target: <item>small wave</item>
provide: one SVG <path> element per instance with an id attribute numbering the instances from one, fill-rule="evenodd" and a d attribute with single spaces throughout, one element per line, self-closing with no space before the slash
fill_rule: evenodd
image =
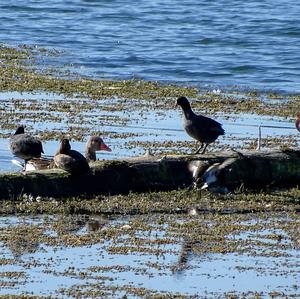
<path id="1" fill-rule="evenodd" d="M 243 73 L 254 72 L 258 70 L 259 68 L 257 66 L 251 65 L 241 65 L 239 66 L 232 67 L 231 66 L 230 71 L 239 73 Z"/>
<path id="2" fill-rule="evenodd" d="M 219 40 L 212 38 L 204 38 L 200 40 L 199 39 L 199 43 L 205 45 L 214 44 L 218 42 Z"/>

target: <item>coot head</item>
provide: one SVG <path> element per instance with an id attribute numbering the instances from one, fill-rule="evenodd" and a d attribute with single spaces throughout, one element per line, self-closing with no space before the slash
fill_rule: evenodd
<path id="1" fill-rule="evenodd" d="M 179 97 L 177 100 L 177 105 L 181 106 L 182 108 L 182 109 L 186 110 L 184 109 L 190 109 L 190 104 L 187 98 L 182 96 L 183 97 Z"/>
<path id="2" fill-rule="evenodd" d="M 25 132 L 24 127 L 23 126 L 19 126 L 15 132 L 14 135 L 24 134 Z"/>

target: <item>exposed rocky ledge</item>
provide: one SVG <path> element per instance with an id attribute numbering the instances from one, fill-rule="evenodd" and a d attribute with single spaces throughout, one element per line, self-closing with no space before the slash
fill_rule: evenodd
<path id="1" fill-rule="evenodd" d="M 252 189 L 259 190 L 271 187 L 297 186 L 300 182 L 300 150 L 247 151 L 241 153 L 232 151 L 219 152 L 202 155 L 173 155 L 161 157 L 155 156 L 144 156 L 121 160 L 107 161 L 98 161 L 92 164 L 90 173 L 80 176 L 73 176 L 63 170 L 55 169 L 31 172 L 6 173 L 0 175 L 0 199 L 16 198 L 25 193 L 35 196 L 60 197 L 83 195 L 90 195 L 103 193 L 108 194 L 115 194 L 133 192 L 162 191 L 188 187 L 193 185 L 199 188 L 206 188 L 211 191 L 220 192 L 229 192 L 242 187 Z"/>

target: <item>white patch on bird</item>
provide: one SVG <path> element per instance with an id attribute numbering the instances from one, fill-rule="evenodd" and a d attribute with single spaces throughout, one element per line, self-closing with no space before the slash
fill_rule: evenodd
<path id="1" fill-rule="evenodd" d="M 197 170 L 198 170 L 198 166 L 197 164 L 199 163 L 190 163 L 188 166 L 189 171 L 193 173 L 192 174 L 193 178 L 196 178 Z"/>
<path id="2" fill-rule="evenodd" d="M 200 190 L 204 190 L 208 188 L 210 186 L 205 182 L 202 186 Z"/>
<path id="3" fill-rule="evenodd" d="M 164 156 L 156 161 L 160 162 L 163 162 L 167 160 L 167 156 Z"/>
<path id="4" fill-rule="evenodd" d="M 221 163 L 215 163 L 209 167 L 205 172 L 203 175 L 203 181 L 209 185 L 216 182 L 217 180 L 217 174 L 218 174 L 220 170 L 219 167 Z"/>
<path id="5" fill-rule="evenodd" d="M 37 170 L 35 166 L 32 164 L 28 162 L 26 165 L 25 169 L 23 170 L 28 171 L 36 171 Z"/>

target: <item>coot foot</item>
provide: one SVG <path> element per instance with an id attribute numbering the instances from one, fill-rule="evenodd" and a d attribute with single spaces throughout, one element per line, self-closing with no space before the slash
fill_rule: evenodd
<path id="1" fill-rule="evenodd" d="M 204 154 L 208 145 L 207 143 L 205 144 L 206 143 L 201 143 L 201 145 L 200 146 L 194 154 Z M 201 153 L 200 152 L 203 147 L 203 149 Z"/>

